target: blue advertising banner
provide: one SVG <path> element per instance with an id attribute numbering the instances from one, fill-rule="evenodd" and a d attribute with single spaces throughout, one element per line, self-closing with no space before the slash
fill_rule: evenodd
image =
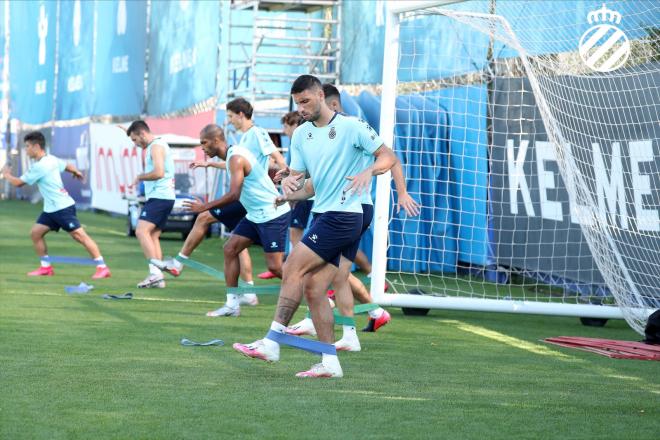
<path id="1" fill-rule="evenodd" d="M 59 32 L 58 81 L 56 108 L 56 120 L 68 120 L 77 119 L 89 116 L 91 112 L 93 40 L 94 12 L 94 3 L 80 0 L 76 0 L 72 2 L 60 2 L 60 9 Z"/>
<path id="2" fill-rule="evenodd" d="M 65 188 L 78 205 L 79 208 L 89 206 L 91 202 L 89 154 L 90 148 L 90 135 L 89 124 L 61 128 L 55 126 L 52 138 L 52 143 L 50 147 L 50 153 L 59 158 L 73 164 L 83 173 L 85 177 L 83 181 L 74 179 L 70 173 L 62 173 L 62 178 Z"/>
<path id="3" fill-rule="evenodd" d="M 146 2 L 120 0 L 96 2 L 97 27 L 94 88 L 94 101 L 92 114 L 122 116 L 138 115 L 142 112 L 144 104 L 144 87 L 146 24 Z"/>
<path id="4" fill-rule="evenodd" d="M 10 103 L 10 109 L 13 117 L 25 123 L 32 124 L 41 124 L 52 120 L 55 61 L 54 63 L 55 46 L 57 3 L 46 1 L 34 1 L 32 2 L 10 2 L 9 6 L 10 14 L 10 33 L 13 37 L 10 41 L 10 76 L 11 80 Z"/>
<path id="5" fill-rule="evenodd" d="M 6 136 L 7 124 L 9 116 L 8 107 L 8 78 L 5 74 L 5 70 L 8 66 L 8 54 L 6 50 L 6 39 L 8 35 L 7 21 L 8 19 L 8 1 L 2 0 L 0 2 L 0 165 L 4 166 L 6 158 L 6 143 Z"/>
<path id="6" fill-rule="evenodd" d="M 193 2 L 184 0 L 165 2 L 153 2 L 151 6 L 150 46 L 148 95 L 147 100 L 147 112 L 155 116 L 180 110 L 205 100 L 215 95 L 218 51 L 220 6 L 219 2 Z"/>

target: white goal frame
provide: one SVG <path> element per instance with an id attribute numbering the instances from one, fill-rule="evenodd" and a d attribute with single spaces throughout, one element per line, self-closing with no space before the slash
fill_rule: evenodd
<path id="1" fill-rule="evenodd" d="M 509 299 L 487 299 L 463 297 L 384 293 L 387 269 L 388 232 L 391 194 L 391 176 L 389 172 L 377 177 L 374 222 L 374 233 L 371 286 L 371 294 L 375 303 L 385 306 L 436 309 L 535 314 L 613 319 L 623 319 L 624 315 L 619 307 L 587 304 L 572 304 Z M 394 147 L 395 106 L 397 79 L 397 63 L 399 52 L 399 34 L 400 14 L 424 8 L 443 6 L 464 0 L 440 0 L 438 1 L 401 1 L 388 3 L 386 15 L 380 125 L 380 135 L 387 146 Z M 500 21 L 504 26 L 508 26 L 507 20 L 499 15 L 475 14 L 473 15 L 493 17 Z M 528 69 L 528 74 L 534 74 Z"/>

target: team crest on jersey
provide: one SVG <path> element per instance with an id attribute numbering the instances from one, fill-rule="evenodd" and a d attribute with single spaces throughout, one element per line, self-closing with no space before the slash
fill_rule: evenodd
<path id="1" fill-rule="evenodd" d="M 331 128 L 328 135 L 330 139 L 334 139 L 336 136 L 336 132 L 335 127 L 331 127 Z"/>
<path id="2" fill-rule="evenodd" d="M 307 139 L 309 140 L 313 139 L 312 133 L 310 132 L 308 132 L 307 135 Z"/>

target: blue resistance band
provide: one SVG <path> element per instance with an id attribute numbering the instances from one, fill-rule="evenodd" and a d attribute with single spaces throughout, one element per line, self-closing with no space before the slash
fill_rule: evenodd
<path id="1" fill-rule="evenodd" d="M 76 286 L 65 286 L 65 292 L 69 294 L 83 294 L 87 293 L 93 289 L 94 289 L 94 285 L 89 285 L 83 282 Z"/>
<path id="2" fill-rule="evenodd" d="M 129 300 L 133 298 L 133 294 L 129 292 L 122 295 L 106 294 L 102 295 L 103 300 L 104 299 L 115 300 L 120 300 L 127 299 Z"/>
<path id="3" fill-rule="evenodd" d="M 301 349 L 316 354 L 325 354 L 336 355 L 336 349 L 334 345 L 290 335 L 270 330 L 266 337 L 278 343 Z"/>
<path id="4" fill-rule="evenodd" d="M 190 340 L 186 338 L 182 338 L 180 342 L 182 346 L 224 346 L 225 344 L 223 340 L 219 339 L 213 339 L 207 342 L 197 342 Z"/>
<path id="5" fill-rule="evenodd" d="M 99 263 L 93 259 L 87 258 L 72 257 L 62 256 L 49 256 L 46 260 L 52 263 L 72 264 L 85 265 L 98 265 Z"/>

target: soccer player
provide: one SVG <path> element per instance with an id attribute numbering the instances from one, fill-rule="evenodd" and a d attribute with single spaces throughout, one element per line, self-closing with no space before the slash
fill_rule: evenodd
<path id="1" fill-rule="evenodd" d="M 341 315 L 353 317 L 353 298 L 364 304 L 373 302 L 370 293 L 364 284 L 356 277 L 350 273 L 351 265 L 341 267 L 332 283 L 337 306 Z M 398 158 L 391 170 L 398 197 L 398 211 L 403 207 L 409 217 L 419 215 L 419 204 L 408 194 L 401 164 Z M 335 343 L 338 350 L 351 351 L 360 351 L 361 347 L 354 326 L 344 325 L 342 338 Z M 391 315 L 381 307 L 369 311 L 369 321 L 363 331 L 368 332 L 374 332 L 391 321 Z M 362 234 L 368 229 L 373 218 L 373 203 L 371 195 L 371 187 L 361 194 L 362 209 L 364 214 L 363 221 Z M 342 113 L 340 93 L 333 84 L 323 84 L 326 105 L 333 110 Z M 315 336 L 316 332 L 310 318 L 304 318 L 303 320 L 287 329 L 287 333 L 295 335 L 308 335 Z M 369 273 L 371 266 L 367 257 L 362 251 L 358 250 L 355 263 L 359 265 L 359 259 L 368 266 Z M 373 161 L 373 157 L 369 155 L 362 155 L 365 168 Z M 284 200 L 294 200 L 302 195 L 290 195 Z M 313 187 L 309 185 L 307 192 L 313 194 Z"/>
<path id="2" fill-rule="evenodd" d="M 203 240 L 210 225 L 216 222 L 221 222 L 229 231 L 233 230 L 240 221 L 247 214 L 239 200 L 224 207 L 201 212 L 197 217 L 192 229 L 178 254 L 179 258 L 167 260 L 159 268 L 177 277 L 181 274 L 186 261 Z M 240 266 L 240 278 L 249 285 L 253 285 L 252 272 L 252 264 L 249 251 L 246 249 L 239 254 Z M 193 169 L 199 167 L 212 167 L 225 170 L 226 162 L 196 161 L 189 166 Z M 258 305 L 258 299 L 255 293 L 247 293 L 239 296 L 239 304 L 244 305 L 254 306 Z"/>
<path id="3" fill-rule="evenodd" d="M 291 221 L 289 229 L 289 237 L 291 248 L 292 248 L 301 240 L 303 232 L 307 226 L 313 204 L 313 200 L 300 200 L 293 207 L 291 215 Z M 291 139 L 296 128 L 304 121 L 298 112 L 290 112 L 283 116 L 281 122 L 282 122 L 284 134 Z"/>
<path id="4" fill-rule="evenodd" d="M 282 284 L 276 312 L 270 330 L 274 333 L 284 333 L 304 294 L 323 350 L 322 361 L 307 371 L 298 373 L 297 377 L 342 377 L 343 373 L 334 345 L 334 318 L 325 292 L 340 265 L 353 260 L 359 244 L 363 214 L 359 195 L 368 188 L 373 175 L 385 173 L 396 163 L 396 157 L 392 150 L 383 144 L 382 140 L 357 119 L 344 116 L 333 111 L 325 104 L 322 86 L 317 77 L 303 74 L 295 80 L 291 89 L 292 97 L 302 117 L 307 121 L 294 132 L 291 147 L 291 175 L 284 180 L 298 188 L 303 186 L 302 178 L 308 171 L 316 192 L 316 198 L 313 209 L 314 217 L 311 228 L 291 252 L 284 267 Z M 236 350 L 247 356 L 273 362 L 279 360 L 280 345 L 275 338 L 268 336 L 251 344 L 233 344 Z M 361 169 L 361 155 L 369 153 L 376 157 L 375 163 L 365 169 Z"/>
<path id="5" fill-rule="evenodd" d="M 136 230 L 136 235 L 145 256 L 148 261 L 149 274 L 144 280 L 137 284 L 137 288 L 165 288 L 165 283 L 163 273 L 159 267 L 163 266 L 160 236 L 175 202 L 174 181 L 174 164 L 169 145 L 161 139 L 152 134 L 147 124 L 141 120 L 135 120 L 128 128 L 126 132 L 136 146 L 146 150 L 144 173 L 137 176 L 132 186 L 137 187 L 141 181 L 145 183 L 145 190 L 146 202 L 141 211 Z"/>
<path id="6" fill-rule="evenodd" d="M 27 172 L 19 177 L 14 177 L 8 167 L 3 168 L 3 176 L 8 182 L 17 187 L 36 184 L 44 200 L 43 212 L 39 216 L 30 233 L 35 250 L 40 259 L 41 267 L 27 274 L 29 276 L 54 276 L 54 271 L 49 260 L 46 243 L 44 237 L 48 232 L 63 229 L 68 232 L 73 239 L 83 245 L 92 258 L 96 263 L 96 271 L 92 277 L 94 279 L 109 278 L 112 274 L 106 265 L 97 245 L 81 226 L 76 214 L 75 202 L 64 188 L 60 173 L 66 171 L 72 174 L 75 179 L 83 180 L 83 175 L 74 165 L 63 161 L 45 151 L 45 138 L 41 132 L 33 131 L 24 136 L 24 141 L 27 154 L 34 162 Z"/>
<path id="7" fill-rule="evenodd" d="M 276 170 L 283 169 L 287 167 L 286 163 L 284 158 L 273 143 L 267 131 L 260 127 L 255 126 L 252 119 L 253 111 L 253 107 L 248 101 L 243 98 L 239 97 L 226 104 L 228 122 L 235 128 L 243 134 L 238 145 L 247 148 L 267 171 L 271 169 Z"/>
<path id="8" fill-rule="evenodd" d="M 224 268 L 227 287 L 238 287 L 239 263 L 239 254 L 254 243 L 261 244 L 265 254 L 268 269 L 279 277 L 282 277 L 282 265 L 290 210 L 288 206 L 275 207 L 273 200 L 278 196 L 278 192 L 269 176 L 266 162 L 262 161 L 246 147 L 239 144 L 229 148 L 226 143 L 223 130 L 219 126 L 212 124 L 205 127 L 200 134 L 202 148 L 209 157 L 218 157 L 226 161 L 230 182 L 229 191 L 217 200 L 207 203 L 187 201 L 185 205 L 192 211 L 198 213 L 209 210 L 226 207 L 239 200 L 247 213 L 234 229 L 224 248 Z M 207 313 L 210 317 L 240 316 L 239 295 L 227 293 L 227 303 L 218 309 Z"/>

